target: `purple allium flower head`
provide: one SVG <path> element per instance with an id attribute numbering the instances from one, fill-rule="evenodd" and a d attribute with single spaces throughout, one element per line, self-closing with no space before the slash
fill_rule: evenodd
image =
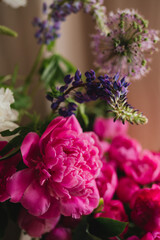
<path id="1" fill-rule="evenodd" d="M 150 55 L 156 50 L 155 43 L 160 40 L 158 36 L 159 32 L 148 28 L 148 22 L 134 10 L 126 9 L 122 11 L 119 10 L 115 13 L 111 12 L 108 17 L 108 20 L 106 24 L 110 31 L 107 36 L 101 35 L 100 32 L 92 36 L 93 39 L 92 44 L 93 52 L 96 56 L 95 65 L 99 68 L 102 73 L 106 72 L 110 75 L 116 74 L 114 72 L 119 72 L 121 77 L 128 76 L 137 79 L 146 74 L 149 70 L 149 65 L 147 64 L 151 61 Z"/>

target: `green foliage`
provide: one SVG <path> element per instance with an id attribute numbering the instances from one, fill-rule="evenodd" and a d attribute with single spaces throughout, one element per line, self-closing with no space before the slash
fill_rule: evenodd
<path id="1" fill-rule="evenodd" d="M 87 127 L 89 123 L 89 119 L 86 113 L 85 112 L 85 105 L 83 104 L 79 104 L 78 107 L 79 112 L 80 116 L 82 119 L 84 123 L 86 128 L 87 128 Z"/>
<path id="2" fill-rule="evenodd" d="M 73 240 L 93 240 L 93 239 L 87 232 L 88 223 L 87 221 L 87 217 L 84 216 L 81 220 L 77 227 L 76 228 L 73 232 L 72 237 Z"/>
<path id="3" fill-rule="evenodd" d="M 5 26 L 0 25 L 0 33 L 1 35 L 5 35 L 15 37 L 19 36 L 18 35 L 16 32 L 9 28 Z"/>
<path id="4" fill-rule="evenodd" d="M 60 55 L 58 54 L 54 54 L 54 55 L 50 57 L 43 60 L 41 65 L 39 73 L 40 73 L 40 79 L 44 84 L 47 90 L 50 86 L 52 89 L 55 85 L 55 83 L 61 83 L 66 75 L 72 73 L 76 72 L 76 68 L 66 59 Z"/>
<path id="5" fill-rule="evenodd" d="M 121 222 L 113 219 L 107 218 L 93 218 L 92 220 L 91 218 L 89 225 L 89 229 L 88 229 L 91 234 L 103 239 L 107 239 L 106 238 L 120 235 L 124 230 L 127 224 L 127 222 Z"/>
<path id="6" fill-rule="evenodd" d="M 0 161 L 3 160 L 7 159 L 15 155 L 20 149 L 21 144 L 24 138 L 29 132 L 33 131 L 33 127 L 29 126 L 27 127 L 19 127 L 12 131 L 8 130 L 7 130 L 0 132 L 0 133 L 3 137 L 7 136 L 11 136 L 16 135 L 12 140 L 8 142 L 8 143 L 0 152 L 0 156 L 3 156 L 0 159 Z"/>
<path id="7" fill-rule="evenodd" d="M 17 88 L 19 89 L 14 90 L 14 94 L 15 102 L 11 105 L 12 107 L 13 108 L 19 111 L 22 110 L 24 110 L 30 108 L 31 104 L 31 98 L 27 95 L 26 95 L 22 92 L 24 91 L 20 89 L 22 88 Z"/>
<path id="8" fill-rule="evenodd" d="M 76 228 L 73 232 L 73 237 L 72 235 L 73 240 L 100 240 L 107 239 L 111 237 L 118 236 L 123 232 L 125 228 L 128 223 L 126 222 L 121 222 L 113 219 L 107 218 L 94 218 L 93 214 L 89 216 L 84 216 Z"/>

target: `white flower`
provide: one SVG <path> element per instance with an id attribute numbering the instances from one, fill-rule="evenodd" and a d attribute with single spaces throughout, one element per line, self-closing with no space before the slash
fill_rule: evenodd
<path id="1" fill-rule="evenodd" d="M 22 7 L 23 5 L 23 7 L 26 6 L 27 2 L 27 0 L 2 0 L 3 2 L 14 8 Z"/>
<path id="2" fill-rule="evenodd" d="M 13 130 L 19 126 L 13 122 L 16 121 L 18 117 L 18 112 L 10 107 L 11 104 L 14 103 L 14 99 L 12 91 L 8 88 L 7 89 L 1 88 L 0 89 L 0 132 L 8 129 L 11 130 Z M 7 140 L 12 139 L 9 137 L 5 138 L 0 135 L 0 140 Z"/>

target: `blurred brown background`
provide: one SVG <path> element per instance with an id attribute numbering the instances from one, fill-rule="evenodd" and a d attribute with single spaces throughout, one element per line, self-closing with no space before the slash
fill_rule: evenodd
<path id="1" fill-rule="evenodd" d="M 0 36 L 0 75 L 13 72 L 15 64 L 19 64 L 20 74 L 26 74 L 29 70 L 34 60 L 38 47 L 34 38 L 34 30 L 31 24 L 33 17 L 41 14 L 40 8 L 41 0 L 28 0 L 28 4 L 26 8 L 21 8 L 16 10 L 11 8 L 0 2 L 0 24 L 3 24 L 14 29 L 19 33 L 19 37 L 16 39 Z M 160 62 L 160 52 L 153 54 L 153 60 L 151 64 L 152 69 L 148 75 L 141 80 L 133 82 L 130 88 L 129 98 L 129 102 L 144 113 L 149 118 L 149 123 L 145 126 L 130 126 L 130 135 L 140 141 L 144 148 L 148 148 L 154 150 L 160 150 Z M 73 14 L 67 18 L 67 21 L 62 24 L 61 33 L 61 37 L 57 42 L 57 51 L 61 53 L 70 60 L 83 72 L 92 68 L 93 57 L 91 53 L 90 44 L 90 36 L 94 31 L 94 24 L 91 17 L 82 12 L 75 15 Z M 118 8 L 122 9 L 129 8 L 137 9 L 139 13 L 149 20 L 149 28 L 160 29 L 160 0 L 103 0 L 108 12 L 110 11 L 114 11 Z M 35 100 L 35 108 L 42 109 L 43 114 L 45 114 L 47 110 L 43 91 Z"/>

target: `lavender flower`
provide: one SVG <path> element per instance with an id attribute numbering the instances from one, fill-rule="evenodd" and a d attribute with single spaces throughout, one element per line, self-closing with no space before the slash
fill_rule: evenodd
<path id="1" fill-rule="evenodd" d="M 102 33 L 106 35 L 108 32 L 108 28 L 105 23 L 106 23 L 105 7 L 103 5 L 102 7 L 103 0 L 82 0 L 84 1 L 76 0 L 54 0 L 52 4 L 48 5 L 45 3 L 43 3 L 43 9 L 42 7 L 43 14 L 47 16 L 46 17 L 43 21 L 37 18 L 33 21 L 33 24 L 37 29 L 35 36 L 38 40 L 38 43 L 43 44 L 48 44 L 52 41 L 59 37 L 59 33 L 60 25 L 62 21 L 65 21 L 66 17 L 72 13 L 76 13 L 83 8 L 84 8 L 85 12 L 90 13 L 96 21 L 98 28 Z"/>
<path id="2" fill-rule="evenodd" d="M 44 15 L 46 15 L 46 16 L 45 20 L 40 20 L 39 18 L 35 18 L 33 22 L 33 27 L 34 25 L 37 29 L 35 36 L 36 37 L 39 44 L 48 44 L 52 41 L 53 41 L 60 36 L 59 31 L 61 22 L 64 21 L 69 14 L 78 12 L 81 9 L 82 5 L 81 1 L 75 0 L 68 1 L 60 0 L 55 0 L 52 4 L 48 5 L 45 3 L 43 3 L 43 8 L 42 10 Z"/>
<path id="3" fill-rule="evenodd" d="M 122 120 L 123 124 L 126 120 L 131 123 L 142 124 L 147 123 L 147 118 L 140 113 L 132 107 L 127 103 L 127 96 L 129 83 L 123 78 L 119 81 L 119 73 L 112 78 L 107 75 L 96 77 L 95 72 L 92 70 L 85 73 L 86 79 L 85 81 L 82 81 L 82 77 L 81 72 L 77 70 L 74 77 L 67 75 L 64 79 L 65 85 L 61 86 L 55 95 L 55 91 L 48 93 L 47 99 L 52 102 L 51 107 L 54 110 L 58 110 L 60 115 L 65 116 L 63 117 L 69 116 L 75 113 L 79 104 L 91 101 L 94 101 L 99 99 L 104 100 L 109 104 L 115 116 L 115 120 L 118 119 Z"/>
<path id="4" fill-rule="evenodd" d="M 138 79 L 149 71 L 148 63 L 150 62 L 150 55 L 156 50 L 155 44 L 159 39 L 158 34 L 159 32 L 155 30 L 148 30 L 148 22 L 141 17 L 135 10 L 131 11 L 127 9 L 122 11 L 118 10 L 115 14 L 112 11 L 109 15 L 108 20 L 106 24 L 110 31 L 107 36 L 102 35 L 98 33 L 92 36 L 93 40 L 92 44 L 93 52 L 96 56 L 95 65 L 99 68 L 102 73 L 106 72 L 112 76 L 115 72 L 120 72 L 121 77 L 125 75 L 133 78 Z"/>

